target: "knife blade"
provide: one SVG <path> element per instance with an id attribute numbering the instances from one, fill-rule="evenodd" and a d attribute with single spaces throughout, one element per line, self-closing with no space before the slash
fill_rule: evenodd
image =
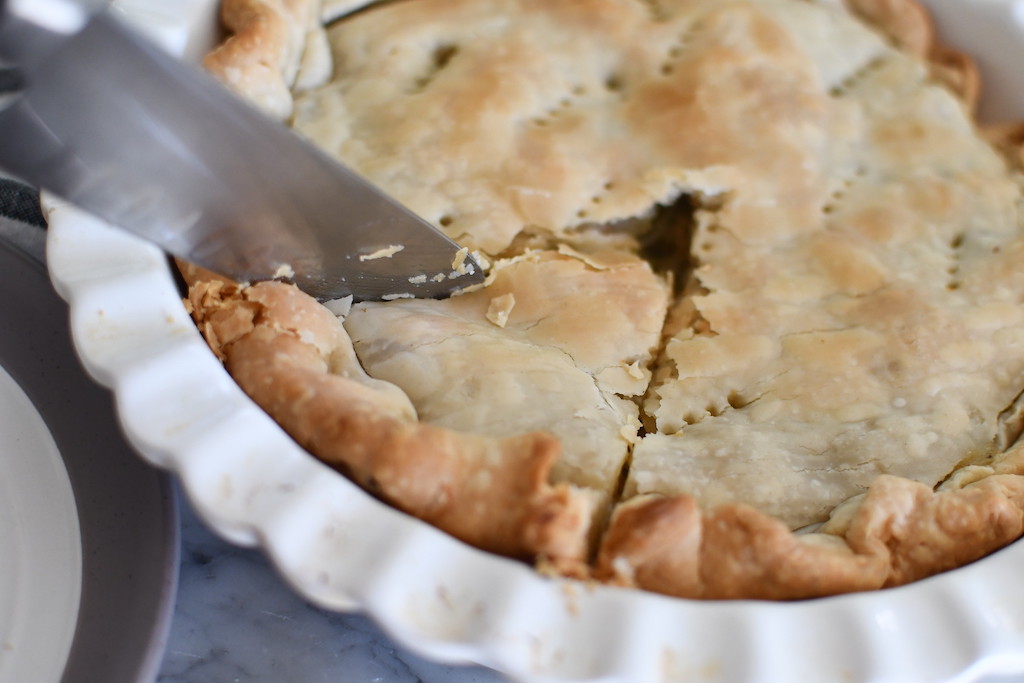
<path id="1" fill-rule="evenodd" d="M 108 11 L 87 11 L 67 0 L 8 0 L 0 24 L 0 55 L 15 63 L 25 87 L 0 110 L 0 167 L 164 248 L 169 253 L 243 282 L 286 276 L 321 301 L 351 294 L 358 300 L 407 297 L 439 297 L 484 280 L 478 264 L 452 240 L 365 180 L 286 128 L 251 107 L 199 69 L 179 61 L 126 26 Z"/>

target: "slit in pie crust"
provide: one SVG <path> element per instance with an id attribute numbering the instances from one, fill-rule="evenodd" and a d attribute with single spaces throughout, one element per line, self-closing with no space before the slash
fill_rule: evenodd
<path id="1" fill-rule="evenodd" d="M 1020 127 L 980 130 L 972 116 L 979 80 L 968 58 L 935 42 L 926 12 L 909 0 L 585 0 L 402 0 L 368 7 L 310 0 L 224 0 L 225 21 L 234 34 L 206 60 L 210 70 L 474 251 L 490 270 L 485 286 L 448 299 L 356 303 L 341 319 L 285 282 L 238 285 L 185 266 L 192 314 L 239 384 L 305 447 L 387 501 L 480 548 L 536 562 L 547 571 L 688 597 L 794 599 L 898 585 L 973 561 L 1017 538 L 1024 530 L 1020 397 L 1024 382 L 1024 227 L 1021 220 Z"/>

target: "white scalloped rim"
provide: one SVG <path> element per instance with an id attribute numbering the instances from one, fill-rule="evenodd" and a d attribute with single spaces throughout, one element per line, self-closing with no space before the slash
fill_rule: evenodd
<path id="1" fill-rule="evenodd" d="M 130 441 L 147 460 L 178 475 L 202 518 L 224 537 L 239 544 L 261 546 L 298 593 L 331 610 L 365 610 L 405 646 L 434 659 L 483 663 L 521 680 L 738 681 L 968 681 L 986 673 L 1024 671 L 1024 543 L 1017 543 L 973 565 L 898 589 L 794 603 L 686 601 L 637 592 L 544 579 L 523 565 L 474 550 L 424 524 L 383 505 L 303 451 L 241 392 L 206 346 L 185 311 L 167 260 L 159 250 L 47 196 L 43 199 L 49 220 L 48 257 L 53 284 L 70 305 L 74 343 L 89 373 L 115 393 L 119 415 Z M 987 103 L 987 115 L 1024 114 L 1024 4 L 1007 0 L 930 0 L 946 40 L 980 56 L 987 90 L 1002 93 Z M 125 15 L 144 23 L 179 53 L 211 33 L 212 0 L 182 0 L 171 9 L 163 0 L 121 0 Z"/>

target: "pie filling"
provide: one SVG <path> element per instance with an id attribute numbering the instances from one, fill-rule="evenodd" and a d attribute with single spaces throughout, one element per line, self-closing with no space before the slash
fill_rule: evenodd
<path id="1" fill-rule="evenodd" d="M 925 18 L 914 4 L 857 2 L 855 9 L 887 30 L 872 29 L 837 2 L 792 0 L 673 1 L 421 0 L 371 7 L 329 27 L 334 77 L 286 102 L 294 126 L 481 256 L 490 269 L 486 285 L 447 299 L 357 303 L 340 320 L 284 284 L 266 283 L 248 288 L 195 276 L 190 303 L 206 335 L 240 383 L 305 446 L 390 502 L 480 547 L 539 561 L 553 571 L 690 597 L 796 598 L 896 585 L 974 560 L 1019 536 L 1024 528 L 1019 396 L 1024 385 L 1024 287 L 1021 177 L 980 134 L 971 118 L 968 61 L 931 45 Z"/>

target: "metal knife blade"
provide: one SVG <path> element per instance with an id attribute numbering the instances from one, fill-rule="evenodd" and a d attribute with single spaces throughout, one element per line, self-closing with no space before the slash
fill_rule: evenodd
<path id="1" fill-rule="evenodd" d="M 0 55 L 15 61 L 26 87 L 0 114 L 0 165 L 24 180 L 41 186 L 113 223 L 157 243 L 172 254 L 245 282 L 287 275 L 309 293 L 323 300 L 352 294 L 357 299 L 443 296 L 484 279 L 479 267 L 458 245 L 355 173 L 246 104 L 200 70 L 171 57 L 107 12 L 89 13 L 82 25 L 69 33 L 33 23 L 16 12 L 18 0 L 8 1 L 10 11 L 0 22 Z"/>

